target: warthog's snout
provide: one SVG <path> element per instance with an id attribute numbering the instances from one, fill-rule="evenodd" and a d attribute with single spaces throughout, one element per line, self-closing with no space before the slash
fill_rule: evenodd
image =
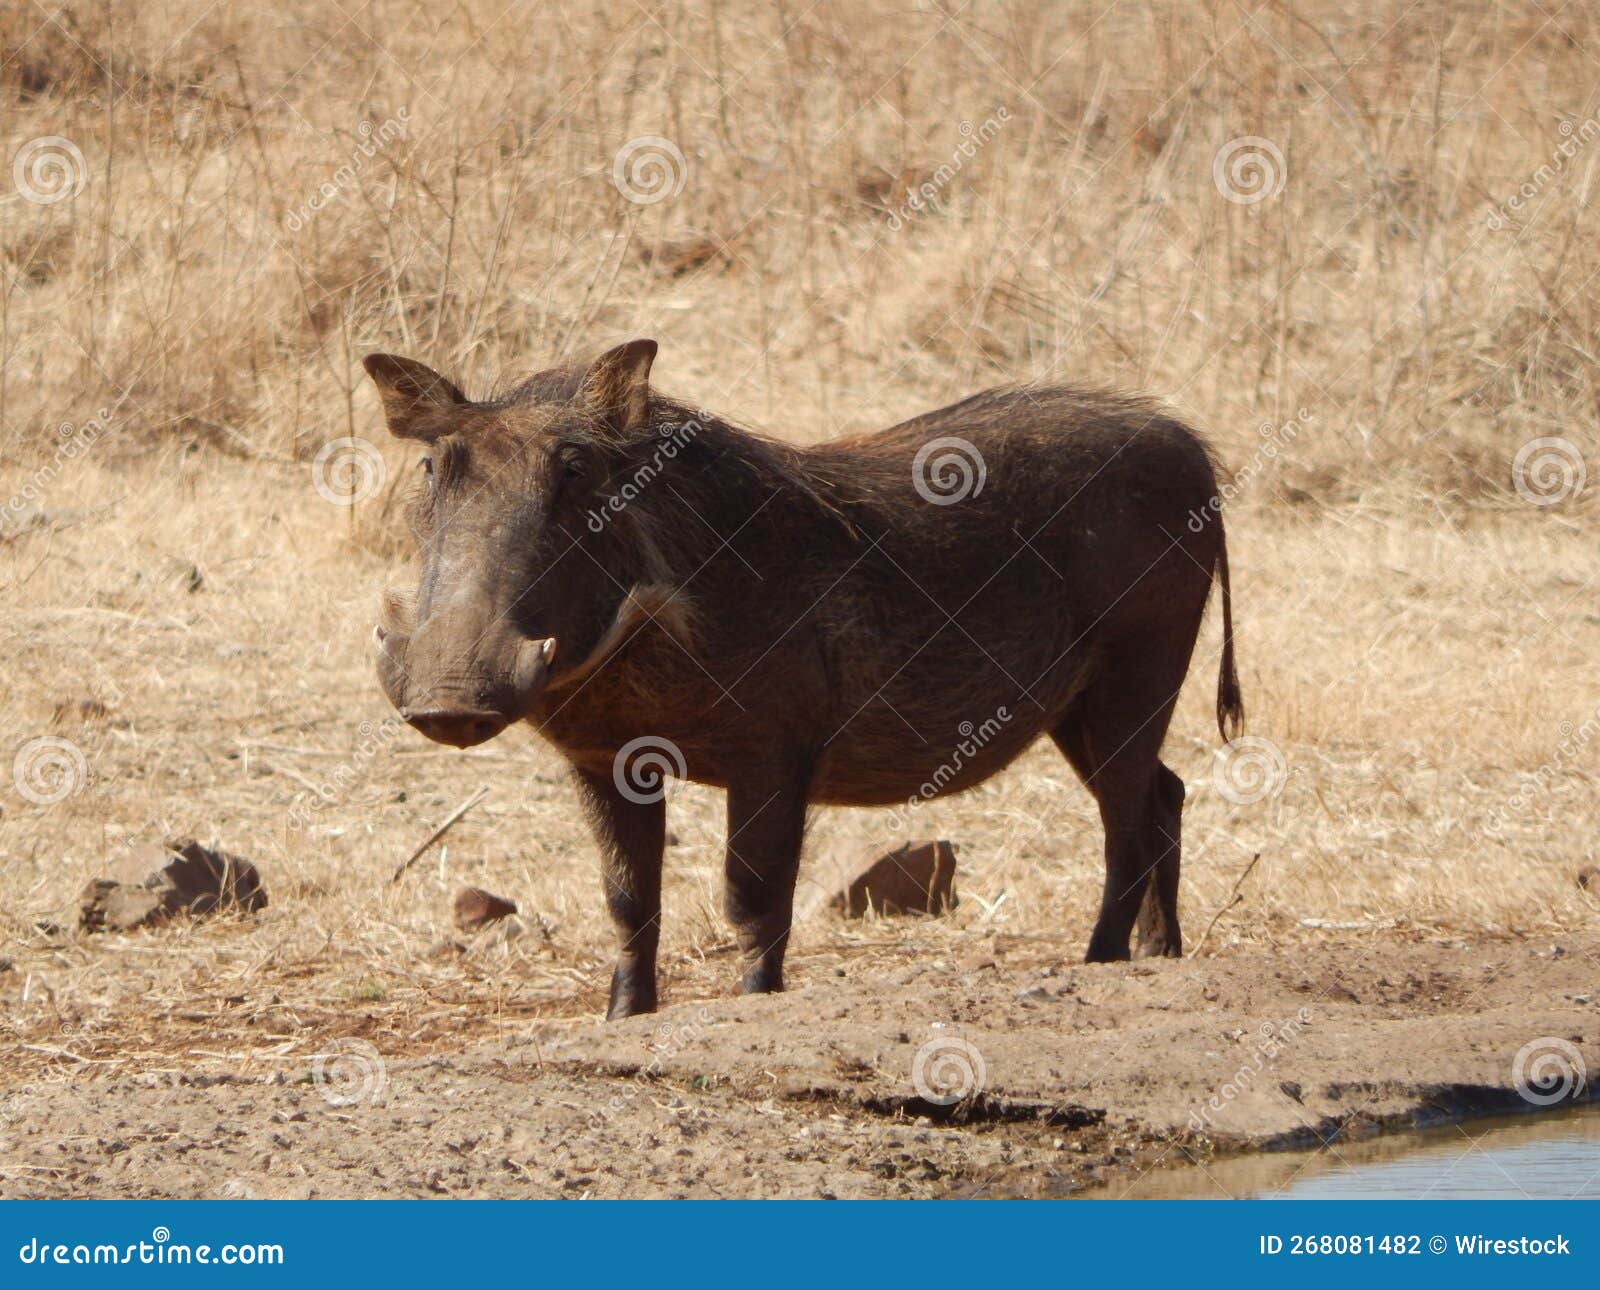
<path id="1" fill-rule="evenodd" d="M 508 725 L 508 718 L 501 714 L 490 712 L 454 710 L 440 708 L 418 711 L 402 708 L 400 714 L 409 724 L 434 741 L 460 748 L 470 747 L 485 742 L 499 734 Z"/>
<path id="2" fill-rule="evenodd" d="M 403 719 L 431 740 L 462 749 L 488 741 L 528 713 L 546 684 L 557 643 L 554 637 L 522 640 L 515 646 L 510 666 L 441 669 L 426 649 L 413 650 L 411 636 L 379 626 L 373 633 L 379 678 L 385 693 Z"/>

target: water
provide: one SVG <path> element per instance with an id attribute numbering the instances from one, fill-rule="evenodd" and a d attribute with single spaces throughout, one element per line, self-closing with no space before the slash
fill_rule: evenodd
<path id="1" fill-rule="evenodd" d="M 1600 1199 L 1600 1106 L 1583 1109 L 1469 1123 L 1300 1152 L 1244 1156 L 1177 1168 L 1152 1170 L 1139 1178 L 1079 1193 L 1083 1198 L 1434 1199 Z"/>

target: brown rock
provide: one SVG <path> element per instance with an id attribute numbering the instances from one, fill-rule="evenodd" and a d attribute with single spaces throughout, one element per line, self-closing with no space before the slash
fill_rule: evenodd
<path id="1" fill-rule="evenodd" d="M 1585 890 L 1593 890 L 1600 894 L 1600 868 L 1592 866 L 1586 866 L 1577 872 L 1576 881 L 1579 888 Z"/>
<path id="2" fill-rule="evenodd" d="M 453 911 L 455 925 L 462 932 L 478 931 L 518 912 L 517 907 L 514 903 L 480 888 L 464 887 L 458 893 L 454 901 Z"/>
<path id="3" fill-rule="evenodd" d="M 162 923 L 179 914 L 197 917 L 230 910 L 253 912 L 267 905 L 267 896 L 256 867 L 250 861 L 217 849 L 205 847 L 193 839 L 175 837 L 163 845 L 134 847 L 114 868 L 114 877 L 91 880 L 84 890 L 79 923 L 87 930 L 125 930 Z"/>
<path id="4" fill-rule="evenodd" d="M 883 914 L 921 913 L 938 914 L 953 909 L 958 902 L 953 886 L 956 866 L 956 844 L 947 840 L 912 840 L 892 852 L 869 854 L 847 871 L 848 885 L 832 897 L 829 905 L 851 917 L 862 917 L 870 907 Z"/>

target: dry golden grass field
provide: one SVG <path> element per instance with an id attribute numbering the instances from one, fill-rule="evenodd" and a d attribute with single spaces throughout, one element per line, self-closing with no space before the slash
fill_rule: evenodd
<path id="1" fill-rule="evenodd" d="M 1380 945 L 1600 945 L 1600 885 L 1575 881 L 1600 849 L 1600 218 L 1600 11 L 1575 3 L 1320 0 L 1038 4 L 1021 0 L 577 0 L 17 2 L 0 9 L 0 1088 L 15 1112 L 46 1086 L 192 1071 L 300 1076 L 330 1043 L 360 1039 L 392 1063 L 601 1013 L 614 949 L 593 850 L 558 756 L 524 728 L 465 753 L 436 746 L 391 719 L 367 649 L 381 588 L 405 578 L 417 447 L 390 438 L 359 358 L 374 349 L 413 354 L 472 392 L 638 335 L 661 342 L 652 380 L 687 401 L 799 444 L 883 426 L 994 384 L 1065 380 L 1153 393 L 1207 433 L 1222 459 L 1250 764 L 1216 759 L 1214 606 L 1164 754 L 1189 785 L 1182 908 L 1191 955 L 1295 957 L 1342 946 L 1354 963 Z M 1102 886 L 1100 825 L 1092 800 L 1048 743 L 973 792 L 923 806 L 912 829 L 960 843 L 959 909 L 942 920 L 804 918 L 790 952 L 790 987 L 1013 954 L 1068 965 L 1081 959 Z M 259 864 L 272 901 L 265 911 L 125 934 L 81 933 L 77 896 L 129 846 L 180 833 L 216 843 Z M 728 996 L 737 968 L 721 905 L 722 794 L 687 784 L 670 801 L 662 994 L 671 1003 Z M 510 896 L 523 918 L 460 953 L 438 952 L 461 884 Z M 809 849 L 891 843 L 881 812 L 817 810 Z M 486 795 L 397 882 L 393 869 L 481 785 Z M 49 1191 L 49 1165 L 0 1162 L 6 1193 Z"/>

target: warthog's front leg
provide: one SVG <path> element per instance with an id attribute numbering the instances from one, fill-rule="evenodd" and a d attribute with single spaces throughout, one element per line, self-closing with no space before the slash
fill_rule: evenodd
<path id="1" fill-rule="evenodd" d="M 657 1004 L 656 973 L 665 813 L 664 800 L 638 802 L 622 795 L 611 775 L 579 771 L 577 775 L 591 826 L 600 849 L 606 899 L 617 931 L 620 949 L 611 984 L 607 1020 L 655 1011 Z"/>
<path id="2" fill-rule="evenodd" d="M 791 927 L 794 894 L 806 816 L 807 773 L 796 766 L 735 782 L 728 789 L 728 838 L 725 862 L 725 903 L 727 916 L 735 929 L 743 960 L 742 993 L 765 993 L 783 990 L 782 967 Z"/>

